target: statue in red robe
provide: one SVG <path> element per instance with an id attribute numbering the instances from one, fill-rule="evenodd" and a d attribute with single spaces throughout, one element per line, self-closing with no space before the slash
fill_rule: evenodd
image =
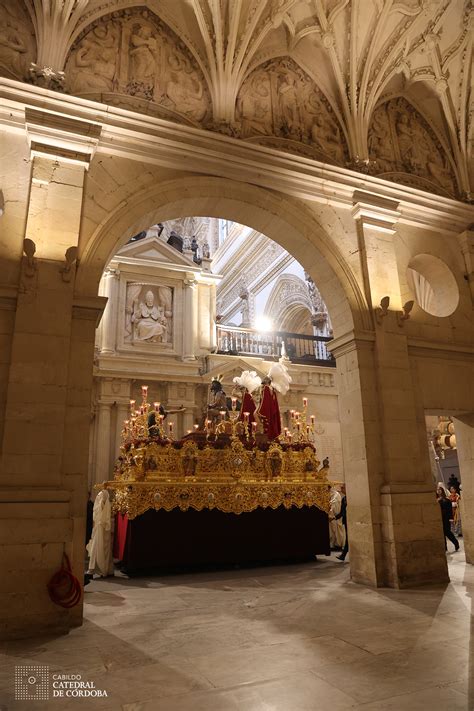
<path id="1" fill-rule="evenodd" d="M 264 378 L 262 382 L 262 386 L 260 403 L 257 412 L 258 417 L 262 424 L 264 432 L 270 441 L 276 439 L 281 433 L 281 420 L 279 406 L 276 391 L 272 386 L 270 378 Z"/>

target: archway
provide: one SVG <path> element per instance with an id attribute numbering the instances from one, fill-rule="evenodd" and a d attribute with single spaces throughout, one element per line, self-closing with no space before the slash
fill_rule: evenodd
<path id="1" fill-rule="evenodd" d="M 301 264 L 317 284 L 330 313 L 335 335 L 339 336 L 357 327 L 368 327 L 366 303 L 352 272 L 315 216 L 299 201 L 282 197 L 268 190 L 231 180 L 204 177 L 192 177 L 163 182 L 157 186 L 138 192 L 124 202 L 119 201 L 106 219 L 99 223 L 79 246 L 80 265 L 77 273 L 76 293 L 91 296 L 96 294 L 103 270 L 115 251 L 127 242 L 129 238 L 156 223 L 191 215 L 206 215 L 210 217 L 223 218 L 249 225 L 284 247 Z"/>

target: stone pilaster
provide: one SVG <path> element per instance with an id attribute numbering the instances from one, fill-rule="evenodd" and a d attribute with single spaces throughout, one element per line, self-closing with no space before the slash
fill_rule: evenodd
<path id="1" fill-rule="evenodd" d="M 398 214 L 396 203 L 357 192 L 353 213 L 356 220 L 367 301 L 372 307 L 374 330 L 365 334 L 354 334 L 334 340 L 330 349 L 337 357 L 341 424 L 345 470 L 348 479 L 349 529 L 352 576 L 359 582 L 400 587 L 448 580 L 438 503 L 435 499 L 423 418 L 423 404 L 415 382 L 416 374 L 411 367 L 401 309 L 400 289 L 395 252 L 392 239 Z"/>
<path id="2" fill-rule="evenodd" d="M 107 268 L 104 273 L 104 296 L 107 297 L 107 304 L 103 316 L 101 326 L 101 336 L 100 351 L 104 354 L 111 354 L 115 352 L 116 346 L 117 322 L 118 296 L 119 274 L 119 270 Z"/>
<path id="3" fill-rule="evenodd" d="M 462 485 L 461 510 L 464 547 L 467 562 L 474 565 L 474 451 L 474 413 L 468 413 L 454 419 L 454 423 Z"/>
<path id="4" fill-rule="evenodd" d="M 0 542 L 0 564 L 6 581 L 14 568 L 23 582 L 15 587 L 24 610 L 15 614 L 15 606 L 10 606 L 8 619 L 0 621 L 5 635 L 33 635 L 36 629 L 62 630 L 81 623 L 82 605 L 68 611 L 54 606 L 47 595 L 46 582 L 60 566 L 63 552 L 70 556 L 76 575 L 81 576 L 84 551 L 84 526 L 94 331 L 104 304 L 100 297 L 79 298 L 75 292 L 76 263 L 85 174 L 99 138 L 100 128 L 97 124 L 26 107 L 25 114 L 32 169 L 20 279 L 11 334 L 11 357 L 8 368 L 0 475 L 0 500 L 9 503 L 5 524 L 12 536 Z M 26 537 L 20 535 L 20 530 L 29 531 Z"/>
<path id="5" fill-rule="evenodd" d="M 97 454 L 95 466 L 94 483 L 98 483 L 111 478 L 110 463 L 111 435 L 111 403 L 100 401 L 97 408 L 97 434 L 96 438 L 97 446 Z"/>
<path id="6" fill-rule="evenodd" d="M 184 281 L 184 303 L 183 326 L 183 361 L 195 361 L 197 318 L 197 283 L 194 274 L 188 272 L 187 277 Z"/>

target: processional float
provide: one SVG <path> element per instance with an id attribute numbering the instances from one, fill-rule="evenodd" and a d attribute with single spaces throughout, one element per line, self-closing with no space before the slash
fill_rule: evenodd
<path id="1" fill-rule="evenodd" d="M 142 401 L 137 409 L 135 400 L 130 401 L 130 414 L 123 427 L 120 455 L 116 461 L 113 480 L 103 483 L 107 488 L 114 491 L 113 510 L 133 519 L 149 510 L 190 510 L 217 509 L 223 512 L 239 514 L 261 508 L 269 508 L 315 506 L 328 514 L 330 502 L 329 466 L 327 460 L 320 466 L 314 443 L 315 417 L 307 413 L 308 399 L 304 396 L 301 411 L 290 410 L 289 427 L 281 428 L 278 409 L 278 434 L 271 430 L 269 420 L 277 407 L 276 391 L 285 394 L 291 379 L 281 358 L 279 363 L 273 364 L 268 377 L 262 381 L 254 372 L 244 371 L 240 378 L 233 378 L 239 395 L 234 391 L 228 407 L 215 408 L 216 400 L 209 407 L 203 422 L 180 439 L 174 439 L 174 424 L 165 422 L 166 414 L 159 402 L 148 403 L 148 386 L 142 385 Z"/>

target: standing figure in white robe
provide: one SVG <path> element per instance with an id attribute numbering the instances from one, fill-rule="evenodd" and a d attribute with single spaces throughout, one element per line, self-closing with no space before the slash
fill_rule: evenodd
<path id="1" fill-rule="evenodd" d="M 98 493 L 94 503 L 93 514 L 93 527 L 92 536 L 86 548 L 90 557 L 88 574 L 97 574 L 105 577 L 113 574 L 114 569 L 113 565 L 111 533 L 111 507 L 109 493 L 106 488 Z"/>
<path id="2" fill-rule="evenodd" d="M 335 520 L 334 517 L 340 513 L 342 498 L 340 492 L 336 489 L 332 487 L 331 491 L 329 519 L 330 539 L 330 545 L 331 549 L 342 549 L 345 542 L 345 530 L 341 519 Z"/>

